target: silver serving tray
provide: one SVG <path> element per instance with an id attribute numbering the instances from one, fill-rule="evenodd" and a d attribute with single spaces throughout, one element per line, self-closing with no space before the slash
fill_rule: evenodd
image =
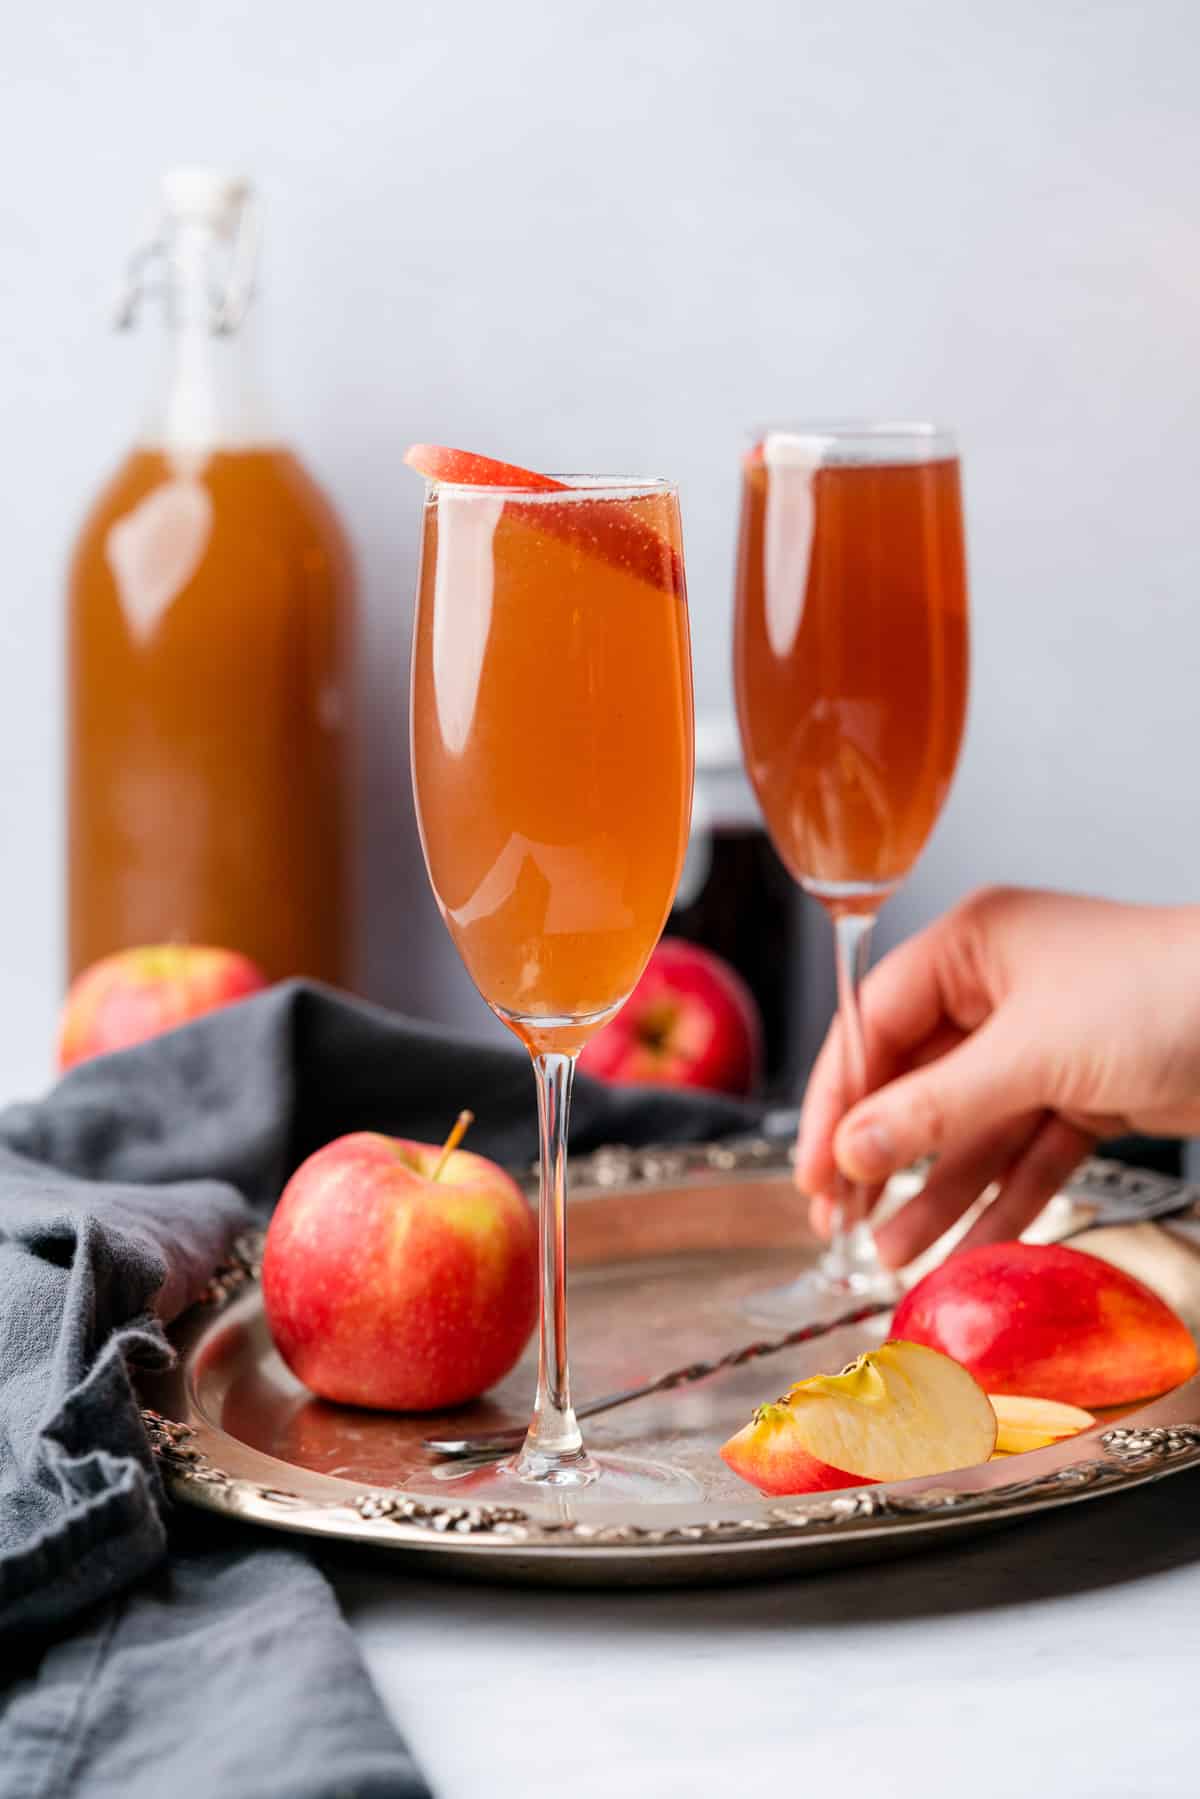
<path id="1" fill-rule="evenodd" d="M 436 1481 L 419 1438 L 452 1426 L 456 1434 L 525 1420 L 533 1388 L 532 1354 L 485 1400 L 443 1417 L 372 1413 L 314 1399 L 290 1374 L 270 1343 L 255 1272 L 261 1237 L 242 1240 L 235 1259 L 173 1331 L 179 1359 L 170 1373 L 143 1380 L 144 1413 L 166 1486 L 176 1499 L 265 1526 L 372 1546 L 432 1568 L 481 1578 L 583 1585 L 696 1583 L 775 1576 L 904 1553 L 1134 1487 L 1200 1463 L 1200 1375 L 1164 1397 L 1064 1444 L 941 1476 L 796 1499 L 765 1499 L 728 1472 L 716 1446 L 747 1420 L 755 1404 L 809 1373 L 839 1365 L 887 1333 L 867 1325 L 591 1421 L 589 1444 L 669 1461 L 694 1474 L 703 1498 L 687 1508 L 650 1505 L 574 1513 L 564 1497 L 518 1509 L 474 1504 L 456 1492 L 460 1464 Z M 572 1363 L 578 1396 L 625 1387 L 672 1366 L 710 1357 L 755 1335 L 740 1308 L 746 1296 L 789 1277 L 816 1254 L 782 1143 L 758 1139 L 689 1149 L 606 1150 L 576 1162 L 570 1211 Z M 1052 1235 L 1062 1236 L 1100 1217 L 1187 1208 L 1200 1218 L 1200 1189 L 1094 1161 L 1052 1206 Z"/>

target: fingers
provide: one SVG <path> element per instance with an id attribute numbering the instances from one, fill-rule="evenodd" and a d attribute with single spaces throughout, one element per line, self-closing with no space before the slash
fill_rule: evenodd
<path id="1" fill-rule="evenodd" d="M 886 1180 L 870 1183 L 849 1183 L 838 1169 L 833 1157 L 832 1138 L 841 1114 L 830 1117 L 823 1146 L 811 1145 L 807 1159 L 803 1161 L 798 1144 L 795 1180 L 801 1190 L 810 1192 L 809 1223 L 815 1233 L 827 1242 L 832 1236 L 837 1206 L 845 1206 L 847 1194 L 851 1196 L 851 1206 L 844 1214 L 847 1223 L 852 1224 L 871 1215 L 886 1186 Z M 962 1041 L 962 1033 L 950 1026 L 942 1026 L 910 1057 L 910 1066 L 921 1067 L 947 1053 Z"/>
<path id="2" fill-rule="evenodd" d="M 836 1129 L 832 1146 L 839 1171 L 851 1180 L 879 1181 L 924 1155 L 935 1155 L 960 1139 L 973 1139 L 1014 1121 L 1019 1114 L 1040 1108 L 1044 1103 L 1037 1064 L 1023 1032 L 1009 1028 L 998 1014 L 946 1055 L 894 1081 L 853 1108 Z"/>
<path id="3" fill-rule="evenodd" d="M 829 1196 L 837 1191 L 841 1178 L 833 1151 L 833 1139 L 838 1125 L 856 1096 L 845 1096 L 842 1069 L 840 1027 L 833 1025 L 809 1081 L 805 1096 L 796 1153 L 795 1180 L 802 1191 Z M 892 1078 L 933 1061 L 955 1049 L 963 1040 L 963 1032 L 943 1019 L 926 1038 L 907 1051 L 894 1050 L 878 1039 L 868 1046 L 868 1093 L 873 1091 Z"/>
<path id="4" fill-rule="evenodd" d="M 876 1242 L 881 1261 L 890 1268 L 900 1268 L 924 1252 L 967 1210 L 992 1183 L 1002 1178 L 1042 1130 L 1045 1114 L 1027 1113 L 983 1133 L 977 1133 L 941 1155 L 922 1189 L 876 1231 Z"/>
<path id="5" fill-rule="evenodd" d="M 832 1193 L 837 1186 L 838 1176 L 832 1149 L 833 1136 L 838 1123 L 854 1099 L 862 1096 L 846 1092 L 842 1030 L 840 1020 L 835 1020 L 827 1034 L 809 1077 L 803 1103 L 795 1157 L 795 1180 L 801 1190 L 811 1193 Z M 867 1046 L 867 1087 L 870 1092 L 892 1071 L 881 1062 L 877 1048 L 871 1041 L 864 1022 L 864 1036 Z"/>
<path id="6" fill-rule="evenodd" d="M 866 1058 L 866 1090 L 870 1092 L 912 1065 L 922 1047 L 948 1033 L 956 1042 L 963 1031 L 981 1022 L 983 1009 L 969 1018 L 959 1016 L 962 995 L 948 991 L 963 984 L 951 975 L 951 965 L 958 961 L 964 908 L 957 909 L 889 952 L 867 976 L 859 993 Z M 841 1025 L 835 1020 L 814 1065 L 805 1097 L 796 1160 L 796 1184 L 813 1194 L 832 1190 L 837 1172 L 831 1144 L 839 1120 L 862 1093 L 846 1091 Z"/>
<path id="7" fill-rule="evenodd" d="M 999 1191 L 957 1247 L 1018 1238 L 1092 1150 L 1097 1139 L 1065 1119 L 1041 1112 L 1023 1116 L 942 1154 L 922 1191 L 883 1225 L 875 1236 L 881 1260 L 890 1268 L 902 1267 L 924 1252 L 992 1183 L 1000 1181 Z"/>
<path id="8" fill-rule="evenodd" d="M 827 1241 L 831 1238 L 837 1209 L 837 1201 L 825 1194 L 819 1193 L 811 1199 L 809 1207 L 809 1222 L 812 1229 L 822 1240 Z"/>
<path id="9" fill-rule="evenodd" d="M 815 1234 L 827 1242 L 832 1237 L 837 1216 L 840 1208 L 843 1222 L 847 1228 L 870 1216 L 887 1183 L 862 1184 L 845 1182 L 843 1177 L 837 1176 L 832 1191 L 813 1195 L 809 1205 L 809 1223 Z"/>
<path id="10" fill-rule="evenodd" d="M 959 1247 L 965 1248 L 988 1242 L 1005 1241 L 1018 1237 L 1048 1202 L 1061 1189 L 1079 1164 L 1094 1149 L 1095 1139 L 1061 1117 L 1051 1116 L 1040 1126 L 1005 1176 L 998 1194 L 969 1231 Z"/>

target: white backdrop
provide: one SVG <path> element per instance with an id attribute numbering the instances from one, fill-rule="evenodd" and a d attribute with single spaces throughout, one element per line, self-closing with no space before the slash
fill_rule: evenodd
<path id="1" fill-rule="evenodd" d="M 60 978 L 60 628 L 63 557 L 84 503 L 131 436 L 151 358 L 150 331 L 115 341 L 104 325 L 110 292 L 163 164 L 192 159 L 242 167 L 258 181 L 269 223 L 261 324 L 277 414 L 337 501 L 358 549 L 366 610 L 363 900 L 366 981 L 380 997 L 483 1027 L 481 1010 L 431 909 L 410 822 L 403 711 L 419 485 L 399 464 L 409 439 L 438 438 L 540 465 L 655 470 L 682 480 L 700 704 L 728 707 L 728 619 L 739 434 L 747 421 L 808 413 L 931 413 L 958 427 L 964 447 L 976 626 L 972 722 L 960 777 L 939 834 L 887 924 L 894 936 L 981 879 L 1026 879 L 1155 899 L 1197 893 L 1196 668 L 1200 650 L 1197 422 L 1200 418 L 1200 11 L 1187 0 L 1009 0 L 1003 7 L 949 0 L 860 0 L 853 6 L 713 0 L 461 0 L 433 7 L 394 0 L 209 0 L 204 7 L 61 1 L 9 11 L 0 66 L 0 386 L 5 447 L 0 653 L 0 1097 L 37 1084 L 46 1065 Z"/>

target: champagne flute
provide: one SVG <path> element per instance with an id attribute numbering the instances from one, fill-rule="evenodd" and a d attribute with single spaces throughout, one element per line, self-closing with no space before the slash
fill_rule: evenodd
<path id="1" fill-rule="evenodd" d="M 937 819 L 953 778 L 965 719 L 968 681 L 967 595 L 958 456 L 950 434 L 928 423 L 836 423 L 767 430 L 744 458 L 735 637 L 735 685 L 744 756 L 771 838 L 794 879 L 820 902 L 833 922 L 847 1104 L 864 1096 L 867 1076 L 858 993 L 878 909 L 912 868 Z M 803 1322 L 855 1297 L 888 1299 L 897 1288 L 878 1260 L 865 1216 L 872 1194 L 844 1186 L 837 1198 L 831 1246 L 811 1273 L 748 1302 L 754 1316 L 773 1323 Z"/>
<path id="2" fill-rule="evenodd" d="M 465 965 L 488 1005 L 531 1052 L 540 1127 L 540 1307 L 538 1385 L 532 1420 L 521 1453 L 498 1468 L 430 1471 L 492 1501 L 525 1504 L 541 1490 L 619 1500 L 688 1500 L 697 1487 L 682 1471 L 635 1459 L 588 1454 L 572 1407 L 567 1353 L 566 1172 L 568 1116 L 576 1054 L 630 994 L 666 922 L 683 862 L 694 778 L 690 648 L 677 493 L 666 481 L 566 476 L 550 491 L 429 482 L 412 664 L 412 768 L 421 841 L 436 900 Z"/>

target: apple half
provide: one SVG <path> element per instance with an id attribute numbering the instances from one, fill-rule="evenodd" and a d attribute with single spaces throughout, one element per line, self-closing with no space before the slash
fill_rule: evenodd
<path id="1" fill-rule="evenodd" d="M 817 1376 L 794 1385 L 779 1402 L 758 1407 L 751 1422 L 724 1445 L 719 1453 L 734 1472 L 766 1494 L 781 1495 L 830 1490 L 941 1473 L 988 1461 L 997 1443 L 997 1420 L 988 1397 L 971 1375 L 949 1357 L 921 1345 L 893 1339 L 864 1354 L 840 1374 Z"/>
<path id="2" fill-rule="evenodd" d="M 965 1366 L 989 1392 L 1025 1395 L 1089 1408 L 1120 1405 L 1162 1394 L 1198 1372 L 1197 1346 L 1184 1322 L 1157 1294 L 1111 1263 L 1066 1245 L 998 1242 L 959 1251 L 928 1273 L 905 1295 L 895 1313 L 892 1326 L 900 1337 L 936 1348 Z"/>

